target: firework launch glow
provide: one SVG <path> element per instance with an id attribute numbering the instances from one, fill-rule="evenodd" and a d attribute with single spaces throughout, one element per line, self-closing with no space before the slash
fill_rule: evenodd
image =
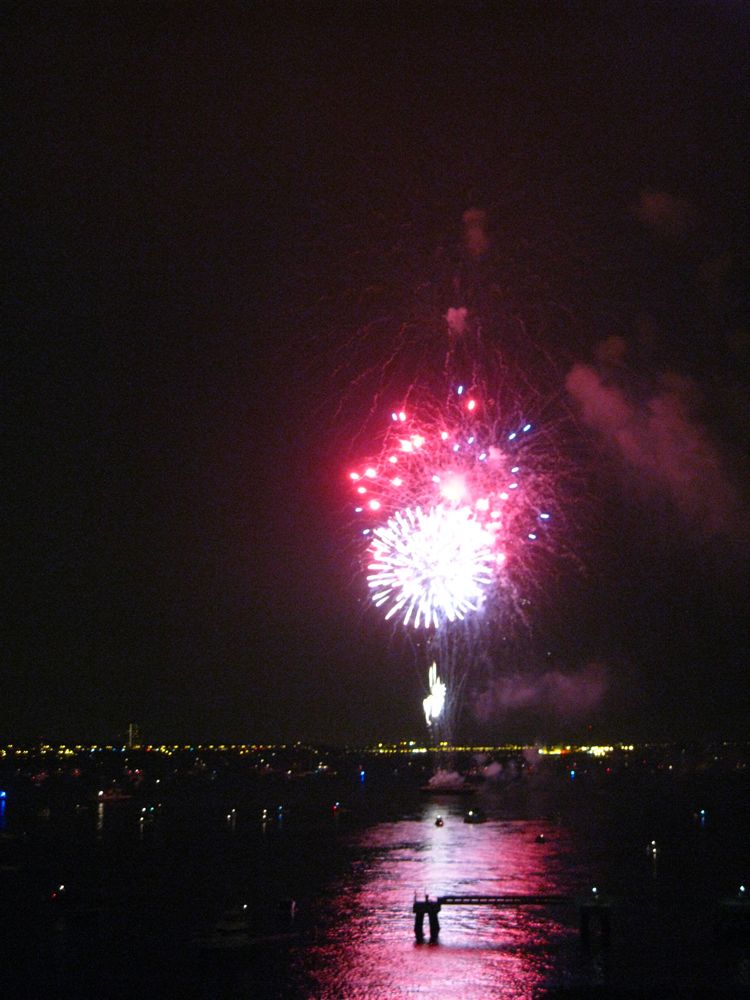
<path id="1" fill-rule="evenodd" d="M 427 725 L 431 726 L 442 714 L 446 698 L 446 686 L 440 678 L 437 672 L 437 664 L 433 662 L 429 670 L 428 680 L 429 686 L 429 694 L 423 701 L 423 707 Z"/>

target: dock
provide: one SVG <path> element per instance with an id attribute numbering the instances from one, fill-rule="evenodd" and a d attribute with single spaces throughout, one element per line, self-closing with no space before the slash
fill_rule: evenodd
<path id="1" fill-rule="evenodd" d="M 571 896 L 554 894 L 447 894 L 432 898 L 427 893 L 422 900 L 415 895 L 412 910 L 414 914 L 414 929 L 416 941 L 420 943 L 424 941 L 424 918 L 428 918 L 430 942 L 436 944 L 440 930 L 438 915 L 444 906 L 492 906 L 505 909 L 529 906 L 578 906 L 581 938 L 584 943 L 590 943 L 592 931 L 598 930 L 601 944 L 609 944 L 610 928 L 610 903 L 597 895 L 581 900 Z"/>

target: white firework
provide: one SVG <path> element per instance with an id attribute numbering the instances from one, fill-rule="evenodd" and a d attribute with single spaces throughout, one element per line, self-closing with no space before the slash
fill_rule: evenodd
<path id="1" fill-rule="evenodd" d="M 387 607 L 385 620 L 402 613 L 404 625 L 437 629 L 447 621 L 452 622 L 480 609 L 493 582 L 497 560 L 494 537 L 466 506 L 456 508 L 440 504 L 425 511 L 418 507 L 396 512 L 384 525 L 374 529 L 367 581 L 376 607 Z"/>
<path id="2" fill-rule="evenodd" d="M 445 703 L 447 689 L 445 684 L 440 678 L 437 672 L 437 664 L 433 662 L 429 670 L 428 679 L 430 693 L 423 701 L 423 707 L 427 725 L 430 726 L 441 716 Z"/>

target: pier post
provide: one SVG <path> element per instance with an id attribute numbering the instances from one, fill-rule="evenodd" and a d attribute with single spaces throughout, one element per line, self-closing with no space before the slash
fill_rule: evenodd
<path id="1" fill-rule="evenodd" d="M 440 903 L 429 904 L 428 913 L 430 933 L 430 941 L 434 943 L 438 939 L 440 928 L 438 914 L 440 907 Z"/>
<path id="2" fill-rule="evenodd" d="M 421 944 L 424 940 L 424 921 L 425 913 L 428 917 L 431 943 L 437 942 L 440 929 L 438 914 L 441 908 L 441 903 L 436 900 L 430 900 L 427 894 L 423 902 L 415 897 L 413 905 L 413 912 L 415 915 L 414 928 L 416 941 Z"/>

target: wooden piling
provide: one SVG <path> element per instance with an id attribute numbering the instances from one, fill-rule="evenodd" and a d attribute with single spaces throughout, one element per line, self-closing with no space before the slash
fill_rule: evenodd
<path id="1" fill-rule="evenodd" d="M 432 900 L 426 895 L 424 900 L 419 900 L 415 897 L 413 905 L 413 912 L 415 916 L 414 928 L 416 941 L 420 943 L 424 941 L 424 921 L 425 913 L 428 917 L 430 936 L 430 942 L 435 943 L 438 939 L 440 928 L 438 914 L 441 908 L 441 902 L 438 900 Z"/>

